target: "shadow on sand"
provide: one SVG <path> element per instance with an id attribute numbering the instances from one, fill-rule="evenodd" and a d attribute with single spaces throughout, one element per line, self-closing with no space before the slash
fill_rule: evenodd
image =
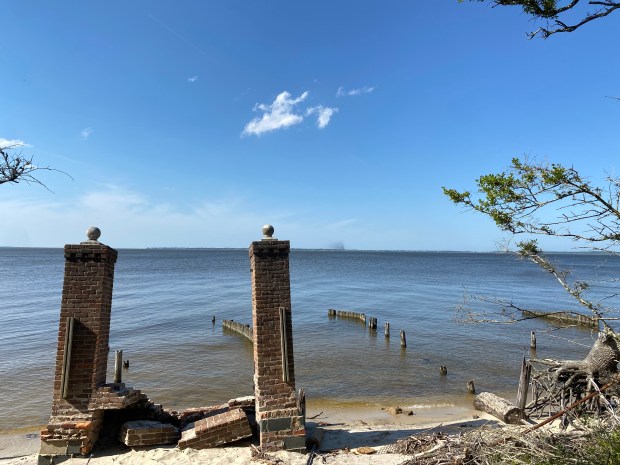
<path id="1" fill-rule="evenodd" d="M 418 435 L 426 435 L 440 432 L 444 434 L 456 434 L 484 426 L 489 427 L 498 427 L 501 422 L 489 420 L 480 419 L 459 422 L 446 425 L 439 425 L 432 428 L 400 425 L 395 427 L 370 425 L 362 425 L 355 427 L 339 428 L 339 425 L 328 425 L 322 426 L 317 423 L 307 423 L 309 431 L 313 428 L 320 427 L 324 432 L 323 440 L 320 447 L 321 452 L 346 448 L 351 449 L 365 446 L 374 447 L 386 446 L 394 443 L 398 440 Z"/>

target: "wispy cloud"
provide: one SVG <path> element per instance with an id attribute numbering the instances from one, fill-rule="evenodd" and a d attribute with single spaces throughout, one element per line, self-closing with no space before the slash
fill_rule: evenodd
<path id="1" fill-rule="evenodd" d="M 307 115 L 317 114 L 317 121 L 316 123 L 318 128 L 321 129 L 325 128 L 329 123 L 334 113 L 338 112 L 338 108 L 324 107 L 320 105 L 319 106 L 313 107 L 307 109 L 306 114 Z"/>
<path id="2" fill-rule="evenodd" d="M 188 82 L 192 83 L 197 81 L 198 80 L 198 76 L 194 75 L 196 76 L 193 76 L 187 79 Z"/>
<path id="3" fill-rule="evenodd" d="M 337 97 L 348 96 L 356 96 L 373 92 L 376 88 L 373 86 L 365 86 L 363 87 L 349 90 L 345 90 L 343 87 L 339 87 L 336 94 Z"/>
<path id="4" fill-rule="evenodd" d="M 246 124 L 241 136 L 252 135 L 260 136 L 265 133 L 285 128 L 301 123 L 304 117 L 296 111 L 295 107 L 306 99 L 310 95 L 308 91 L 302 93 L 300 97 L 294 99 L 289 92 L 285 91 L 277 96 L 272 104 L 256 104 L 253 110 L 263 112 L 262 117 L 256 117 Z"/>
<path id="5" fill-rule="evenodd" d="M 89 226 L 99 226 L 102 231 L 102 243 L 123 247 L 184 246 L 193 247 L 241 247 L 260 237 L 260 228 L 264 223 L 273 222 L 280 231 L 290 223 L 286 212 L 274 211 L 271 206 L 259 207 L 242 197 L 223 197 L 198 201 L 193 205 L 154 201 L 143 193 L 117 186 L 105 186 L 66 199 L 45 197 L 40 198 L 16 195 L 0 198 L 0 245 L 47 246 L 60 246 L 66 243 L 75 243 L 85 239 L 84 232 Z"/>
<path id="6" fill-rule="evenodd" d="M 1 138 L 0 136 L 0 148 L 15 147 L 31 147 L 31 145 L 27 144 L 23 141 L 18 139 L 9 139 Z"/>
<path id="7" fill-rule="evenodd" d="M 175 30 L 151 14 L 147 15 L 154 21 L 168 31 L 176 36 L 181 40 L 202 54 L 208 57 L 209 56 L 206 52 Z"/>
<path id="8" fill-rule="evenodd" d="M 95 131 L 90 127 L 86 127 L 88 128 L 85 128 L 81 131 L 80 135 L 83 140 L 87 140 L 92 134 Z"/>

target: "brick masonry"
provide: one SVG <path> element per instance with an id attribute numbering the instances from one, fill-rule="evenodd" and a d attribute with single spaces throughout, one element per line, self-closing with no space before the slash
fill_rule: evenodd
<path id="1" fill-rule="evenodd" d="M 259 425 L 261 448 L 265 451 L 286 449 L 293 450 L 305 450 L 305 420 L 298 406 L 295 384 L 289 265 L 290 242 L 272 239 L 265 239 L 251 243 L 249 251 L 251 266 L 253 318 L 254 358 L 254 377 L 256 404 L 256 419 Z M 282 322 L 285 329 L 286 339 L 283 345 L 281 328 Z M 284 309 L 284 322 L 281 321 L 281 308 Z M 282 353 L 285 346 L 286 354 Z"/>
<path id="2" fill-rule="evenodd" d="M 41 432 L 41 455 L 59 455 L 88 454 L 96 441 L 102 424 L 103 412 L 101 408 L 106 399 L 113 403 L 107 408 L 121 408 L 141 398 L 141 393 L 126 388 L 122 385 L 105 387 L 106 378 L 114 270 L 118 251 L 95 241 L 88 241 L 77 245 L 66 245 L 64 249 L 65 265 L 57 348 L 55 374 L 53 387 L 52 414 L 47 428 Z M 62 382 L 68 317 L 74 318 L 73 335 L 66 379 L 66 395 L 63 395 Z"/>
<path id="3" fill-rule="evenodd" d="M 176 444 L 180 438 L 180 432 L 175 426 L 151 420 L 138 420 L 124 423 L 121 428 L 119 434 L 119 440 L 126 445 L 131 447 L 167 444 Z"/>
<path id="4" fill-rule="evenodd" d="M 190 448 L 199 449 L 214 447 L 247 438 L 252 436 L 252 431 L 246 413 L 240 408 L 236 408 L 225 412 L 214 415 L 198 421 L 190 425 L 182 432 L 181 439 L 177 444 L 180 449 Z"/>

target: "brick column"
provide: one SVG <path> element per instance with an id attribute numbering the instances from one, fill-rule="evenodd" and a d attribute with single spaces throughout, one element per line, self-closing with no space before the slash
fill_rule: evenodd
<path id="1" fill-rule="evenodd" d="M 263 229 L 264 239 L 251 244 L 249 251 L 252 279 L 254 360 L 254 377 L 257 421 L 260 429 L 260 444 L 263 451 L 284 450 L 305 450 L 305 419 L 298 402 L 295 384 L 289 268 L 289 257 L 290 245 L 289 241 L 280 241 L 272 237 L 273 227 L 266 225 Z"/>
<path id="2" fill-rule="evenodd" d="M 104 412 L 93 407 L 97 403 L 98 391 L 106 382 L 106 377 L 114 269 L 117 257 L 117 251 L 97 241 L 101 231 L 97 228 L 90 228 L 88 232 L 89 240 L 78 245 L 65 245 L 64 252 L 66 262 L 61 305 L 52 406 L 52 415 L 46 431 L 42 431 L 41 455 L 56 455 L 87 454 L 96 441 Z"/>

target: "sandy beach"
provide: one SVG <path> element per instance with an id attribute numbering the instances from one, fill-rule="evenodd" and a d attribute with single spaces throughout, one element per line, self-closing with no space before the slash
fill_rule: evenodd
<path id="1" fill-rule="evenodd" d="M 412 435 L 440 431 L 444 433 L 457 433 L 484 425 L 497 425 L 497 420 L 485 413 L 462 407 L 424 408 L 413 410 L 413 415 L 402 414 L 393 415 L 378 407 L 334 408 L 323 408 L 319 407 L 308 408 L 307 430 L 311 432 L 314 428 L 321 428 L 324 432 L 323 440 L 313 463 L 338 464 L 371 464 L 384 465 L 399 464 L 412 457 L 404 455 L 383 453 L 382 448 Z M 242 441 L 231 447 L 197 450 L 187 449 L 182 451 L 172 446 L 130 448 L 119 445 L 96 447 L 88 463 L 93 465 L 184 464 L 217 465 L 239 465 L 249 463 L 266 463 L 270 460 L 252 459 L 250 441 Z M 0 463 L 14 465 L 36 465 L 39 447 L 38 428 L 32 427 L 0 435 Z M 310 455 L 289 452 L 280 452 L 268 455 L 273 464 L 306 465 Z M 69 464 L 84 464 L 86 459 L 79 457 L 63 462 Z M 371 454 L 359 453 L 359 447 L 365 452 L 375 451 Z"/>

